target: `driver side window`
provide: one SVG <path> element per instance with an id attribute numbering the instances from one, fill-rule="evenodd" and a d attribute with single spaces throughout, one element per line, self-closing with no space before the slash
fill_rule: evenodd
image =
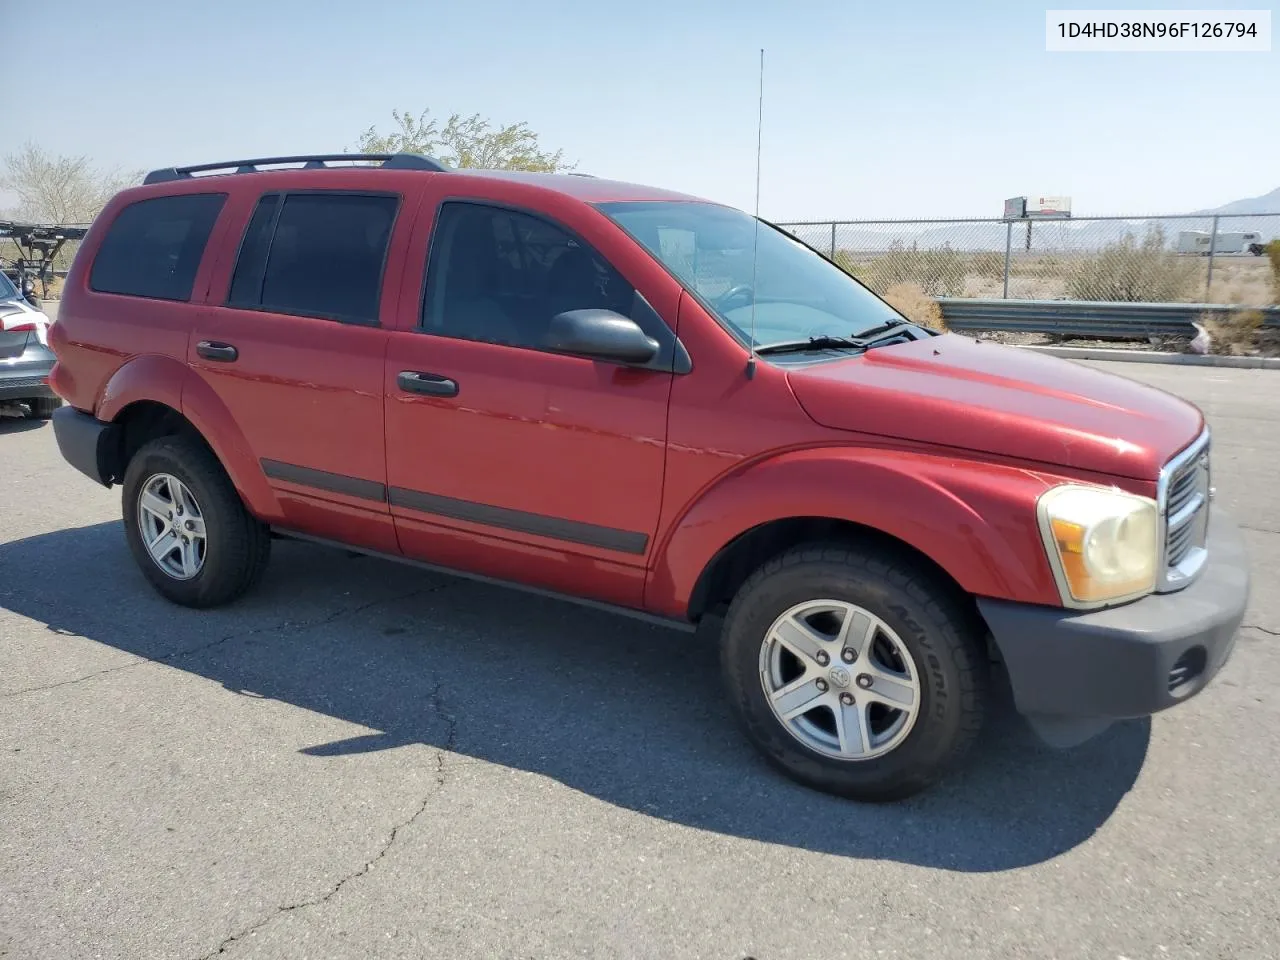
<path id="1" fill-rule="evenodd" d="M 538 217 L 480 203 L 452 200 L 441 205 L 430 250 L 420 327 L 425 333 L 544 350 L 552 317 L 564 311 L 601 307 L 629 316 L 636 291 L 604 259 L 568 232 Z"/>

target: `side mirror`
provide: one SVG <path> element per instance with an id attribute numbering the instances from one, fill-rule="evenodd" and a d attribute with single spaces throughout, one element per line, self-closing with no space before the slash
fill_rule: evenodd
<path id="1" fill-rule="evenodd" d="M 660 349 L 659 343 L 647 335 L 634 321 L 611 310 L 599 309 L 583 309 L 564 312 L 553 317 L 545 344 L 549 349 L 598 359 L 630 364 L 644 364 L 653 359 Z"/>

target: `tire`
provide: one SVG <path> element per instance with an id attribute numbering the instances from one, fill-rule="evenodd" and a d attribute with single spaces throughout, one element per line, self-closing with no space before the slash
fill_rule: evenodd
<path id="1" fill-rule="evenodd" d="M 266 526 L 249 514 L 225 471 L 213 453 L 196 439 L 169 436 L 145 443 L 130 460 L 123 480 L 122 507 L 127 541 L 140 570 L 155 589 L 170 601 L 187 607 L 206 608 L 225 604 L 244 594 L 260 579 L 269 558 L 271 540 Z M 171 521 L 169 525 L 202 522 L 204 535 L 198 563 L 190 564 L 195 573 L 185 576 L 169 568 L 182 564 L 183 548 L 177 546 L 164 565 L 152 555 L 143 539 L 144 529 L 157 530 L 156 514 L 140 507 L 143 492 L 166 494 L 179 505 L 188 502 L 187 521 Z M 175 496 L 174 482 L 187 490 L 189 497 Z M 200 538 L 192 533 L 192 544 Z"/>
<path id="2" fill-rule="evenodd" d="M 980 731 L 987 695 L 988 665 L 981 626 L 951 585 L 942 582 L 908 558 L 874 547 L 811 543 L 788 551 L 766 562 L 740 588 L 727 613 L 722 636 L 722 668 L 731 704 L 748 737 L 775 768 L 808 787 L 859 801 L 880 802 L 903 799 L 930 786 L 961 759 Z M 851 635 L 869 642 L 852 664 L 844 660 L 842 643 L 816 644 L 818 660 L 794 656 L 791 645 L 778 642 L 774 626 L 799 619 L 821 635 L 834 632 L 841 615 L 851 619 Z M 806 702 L 819 705 L 786 723 L 781 715 L 804 707 Z M 809 634 L 787 632 L 799 648 L 810 643 Z M 831 611 L 812 612 L 817 601 L 833 601 Z M 910 708 L 888 708 L 886 693 Z M 775 711 L 765 684 L 772 684 L 779 710 Z"/>
<path id="3" fill-rule="evenodd" d="M 63 401 L 58 397 L 37 397 L 28 401 L 33 419 L 48 420 L 53 416 L 55 410 L 62 406 Z"/>

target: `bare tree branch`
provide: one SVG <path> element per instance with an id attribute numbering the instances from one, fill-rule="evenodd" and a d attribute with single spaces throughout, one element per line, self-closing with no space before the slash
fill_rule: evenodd
<path id="1" fill-rule="evenodd" d="M 9 214 L 15 219 L 39 223 L 62 224 L 90 223 L 116 192 L 141 181 L 142 172 L 96 169 L 86 156 L 54 156 L 29 141 L 18 152 L 3 157 L 3 174 L 0 178 L 0 186 L 16 192 L 19 204 Z"/>

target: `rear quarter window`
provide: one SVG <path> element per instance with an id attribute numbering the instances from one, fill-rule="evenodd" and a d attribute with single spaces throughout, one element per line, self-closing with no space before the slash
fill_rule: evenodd
<path id="1" fill-rule="evenodd" d="M 214 224 L 226 200 L 226 194 L 192 194 L 140 200 L 124 208 L 110 225 L 94 260 L 89 279 L 90 289 L 99 292 L 174 301 L 190 301 L 196 275 Z"/>

